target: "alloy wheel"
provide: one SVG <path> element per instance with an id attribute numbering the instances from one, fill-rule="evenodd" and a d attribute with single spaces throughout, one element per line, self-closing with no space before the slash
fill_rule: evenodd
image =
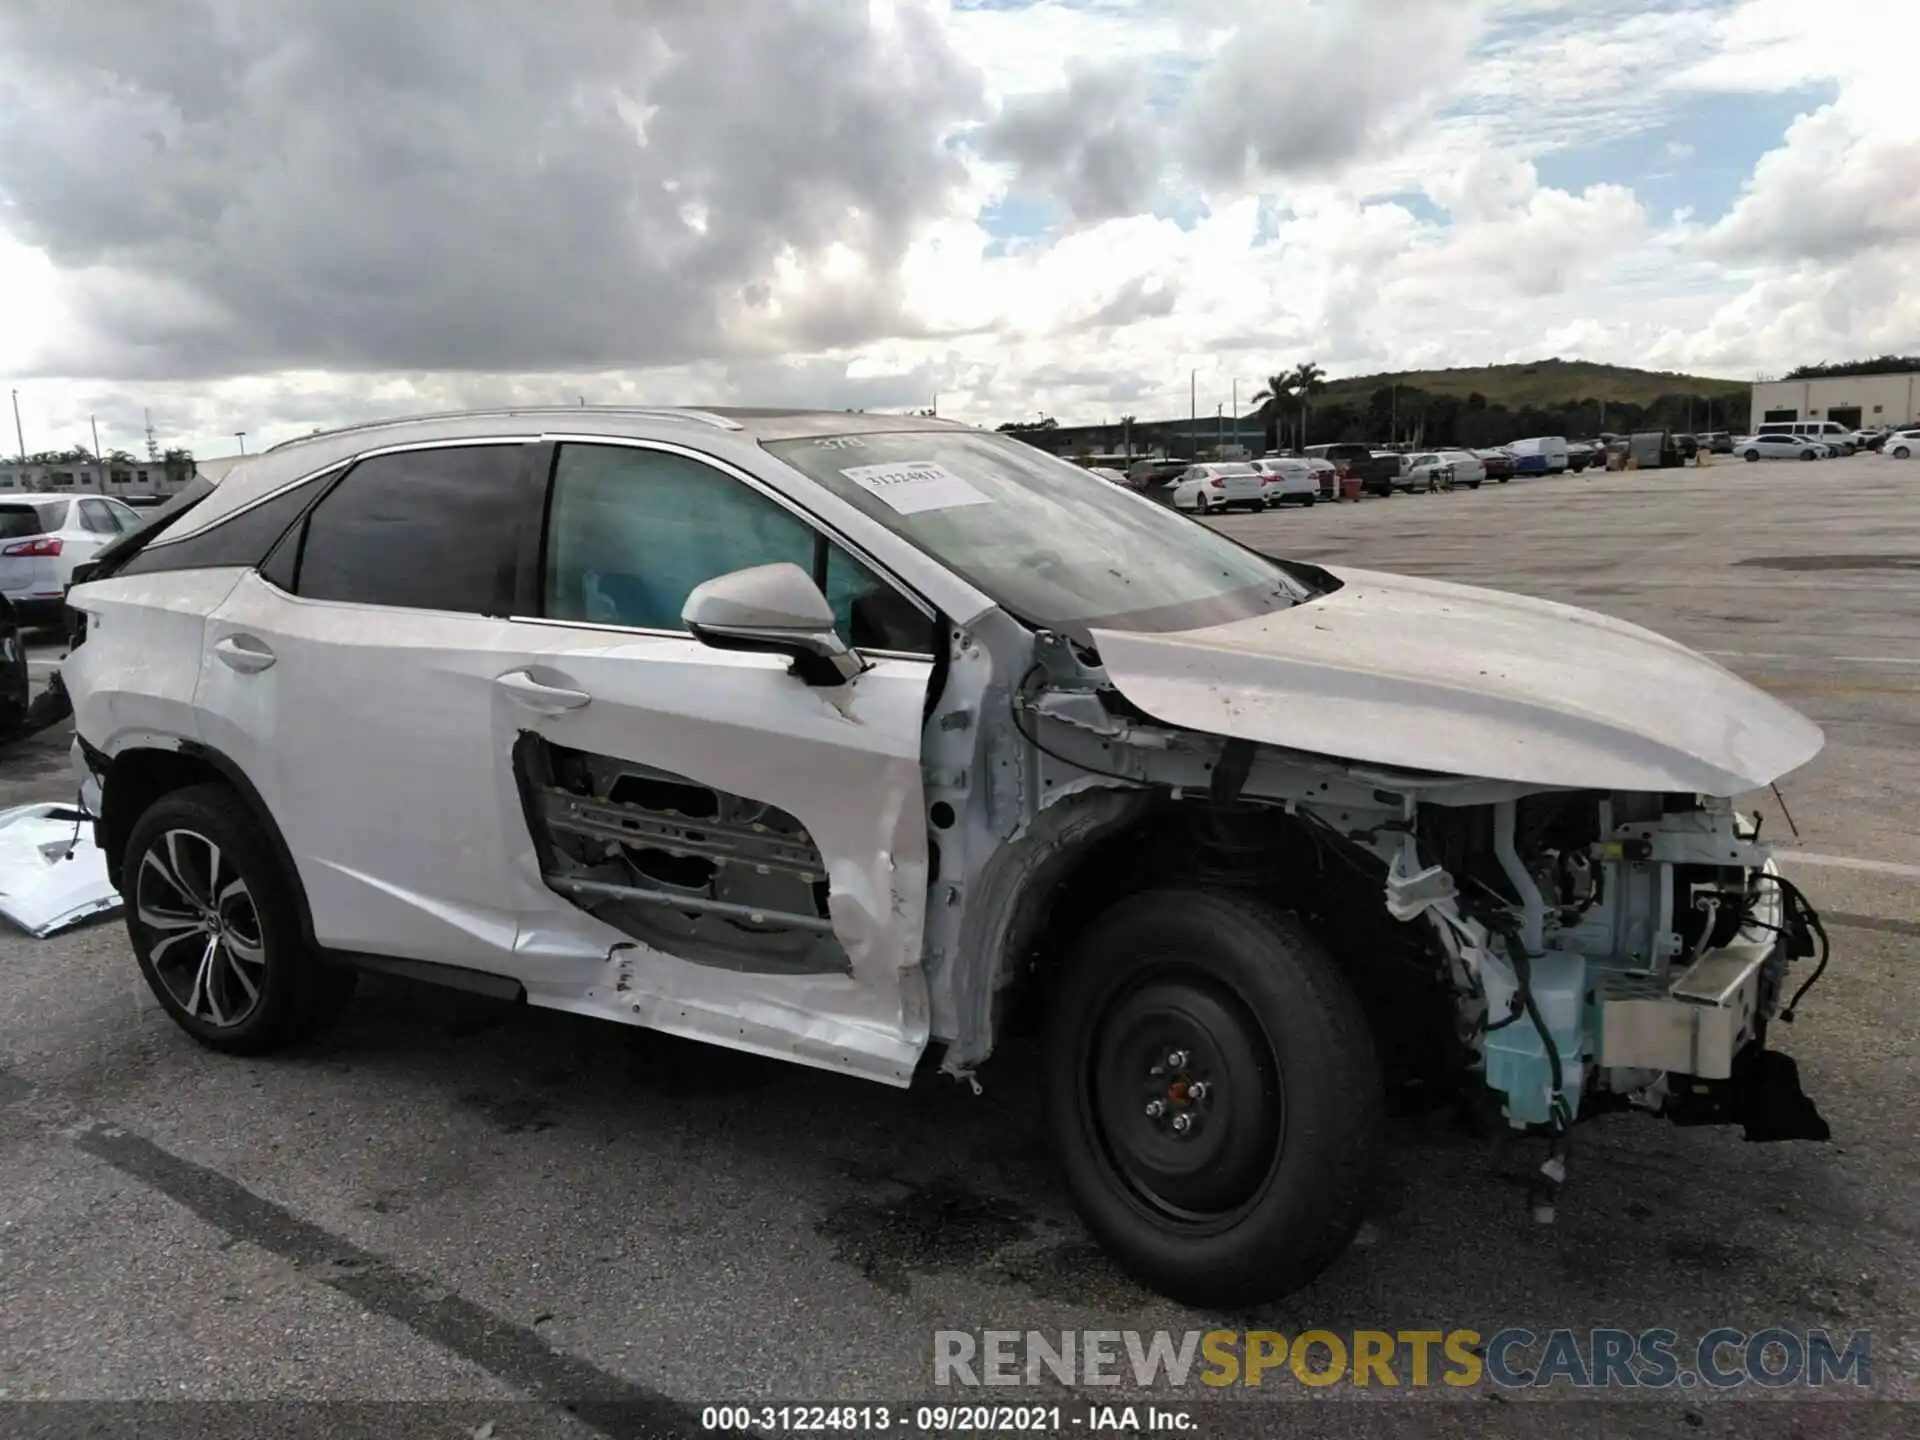
<path id="1" fill-rule="evenodd" d="M 135 919 L 148 933 L 148 959 L 168 994 L 185 1013 L 201 1023 L 224 1029 L 241 1025 L 258 1008 L 266 981 L 267 959 L 260 915 L 245 879 L 214 841 L 190 829 L 169 829 L 142 855 L 135 882 Z"/>

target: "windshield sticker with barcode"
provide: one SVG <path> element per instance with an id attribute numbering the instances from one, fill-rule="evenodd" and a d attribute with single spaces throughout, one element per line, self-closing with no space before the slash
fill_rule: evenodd
<path id="1" fill-rule="evenodd" d="M 900 462 L 844 468 L 841 473 L 902 515 L 991 503 L 991 498 L 933 462 Z"/>

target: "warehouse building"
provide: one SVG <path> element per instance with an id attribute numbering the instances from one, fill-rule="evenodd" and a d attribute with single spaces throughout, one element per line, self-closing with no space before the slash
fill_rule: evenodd
<path id="1" fill-rule="evenodd" d="M 1920 398 L 1920 376 L 1910 372 L 1885 372 L 1876 374 L 1825 377 L 1756 383 L 1753 388 L 1751 417 L 1754 424 L 1828 419 L 1848 428 L 1869 430 L 1920 423 L 1916 400 Z"/>

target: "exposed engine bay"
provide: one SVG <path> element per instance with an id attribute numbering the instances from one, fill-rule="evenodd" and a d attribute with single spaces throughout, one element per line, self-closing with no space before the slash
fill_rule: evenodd
<path id="1" fill-rule="evenodd" d="M 1803 894 L 1775 868 L 1757 830 L 1725 797 L 1537 787 L 1356 765 L 1158 725 L 1106 684 L 1094 656 L 1060 637 L 1041 636 L 1036 664 L 1013 699 L 1017 728 L 1037 753 L 1044 807 L 1084 804 L 1098 788 L 1127 784 L 1150 792 L 1099 841 L 1100 889 L 1121 892 L 1171 882 L 1250 890 L 1297 914 L 1340 960 L 1376 1027 L 1391 1084 L 1468 1099 L 1511 1128 L 1563 1138 L 1579 1118 L 1630 1107 L 1685 1123 L 1742 1123 L 1749 1139 L 1827 1139 L 1827 1128 L 1801 1090 L 1792 1060 L 1765 1047 L 1769 1021 L 1785 1017 L 1826 967 L 1826 934 Z M 1805 957 L 1819 961 L 1789 1000 L 1790 965 Z M 1029 953 L 1048 945 L 1044 926 L 1024 933 Z"/>

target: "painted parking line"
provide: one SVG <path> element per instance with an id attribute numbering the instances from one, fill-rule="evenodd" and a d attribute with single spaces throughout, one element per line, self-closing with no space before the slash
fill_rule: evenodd
<path id="1" fill-rule="evenodd" d="M 1887 665 L 1897 667 L 1920 668 L 1920 657 L 1840 655 L 1834 656 L 1804 654 L 1715 650 L 1704 650 L 1699 652 L 1711 658 L 1727 658 L 1766 661 L 1796 661 L 1819 664 L 1842 663 Z"/>
<path id="2" fill-rule="evenodd" d="M 1783 863 L 1795 862 L 1822 867 L 1854 870 L 1920 880 L 1920 866 L 1852 857 L 1830 855 L 1777 847 L 1773 852 L 1775 858 Z"/>

